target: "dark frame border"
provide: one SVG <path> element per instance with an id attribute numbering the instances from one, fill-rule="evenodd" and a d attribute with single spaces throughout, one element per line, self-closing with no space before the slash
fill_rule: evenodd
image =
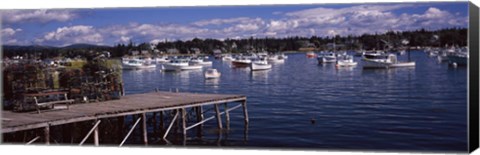
<path id="1" fill-rule="evenodd" d="M 479 8 L 474 4 L 470 1 L 469 8 L 469 26 L 468 30 L 469 32 L 468 36 L 469 58 L 469 65 L 468 63 L 469 71 L 469 78 L 468 82 L 469 84 L 468 88 L 469 88 L 468 94 L 469 98 L 468 107 L 468 146 L 469 152 L 473 152 L 475 150 L 479 147 L 479 79 L 479 44 Z"/>

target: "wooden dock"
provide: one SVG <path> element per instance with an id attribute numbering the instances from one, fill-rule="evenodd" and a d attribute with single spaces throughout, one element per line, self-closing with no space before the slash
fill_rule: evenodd
<path id="1" fill-rule="evenodd" d="M 246 97 L 242 95 L 208 94 L 184 93 L 160 92 L 153 92 L 151 93 L 122 96 L 120 100 L 113 100 L 102 102 L 79 104 L 70 105 L 69 109 L 42 111 L 42 113 L 32 112 L 25 112 L 21 113 L 8 111 L 2 111 L 2 134 L 8 133 L 12 133 L 26 130 L 44 128 L 44 138 L 46 143 L 49 144 L 49 128 L 52 126 L 62 125 L 85 121 L 97 121 L 90 132 L 85 136 L 85 140 L 93 131 L 95 140 L 95 145 L 98 145 L 98 124 L 104 119 L 133 115 L 140 115 L 132 129 L 141 121 L 144 137 L 145 144 L 148 144 L 146 128 L 146 122 L 145 113 L 153 113 L 173 110 L 176 114 L 172 121 L 163 138 L 165 139 L 174 123 L 179 120 L 185 137 L 187 130 L 202 124 L 208 120 L 217 119 L 218 128 L 223 128 L 222 125 L 221 115 L 225 114 L 227 127 L 229 123 L 229 111 L 243 107 L 245 125 L 248 126 L 248 114 L 246 104 Z M 193 108 L 196 112 L 197 122 L 190 126 L 185 122 L 186 112 L 185 108 Z M 204 118 L 202 108 L 202 106 L 214 105 L 215 115 L 209 118 Z M 224 112 L 219 111 L 219 104 L 225 104 Z M 227 107 L 227 103 L 240 103 L 232 107 Z M 128 139 L 128 133 L 124 139 Z"/>

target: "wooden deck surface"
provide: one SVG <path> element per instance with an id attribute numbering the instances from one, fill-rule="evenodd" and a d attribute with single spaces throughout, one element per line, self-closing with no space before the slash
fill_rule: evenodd
<path id="1" fill-rule="evenodd" d="M 90 120 L 143 113 L 148 112 L 153 112 L 204 105 L 216 104 L 221 103 L 242 101 L 246 100 L 246 96 L 240 95 L 210 94 L 180 93 L 162 92 L 155 92 L 153 93 L 140 94 L 132 95 L 122 96 L 120 100 L 114 100 L 102 102 L 79 104 L 70 105 L 70 109 L 46 110 L 37 115 L 36 111 L 19 113 L 8 111 L 2 111 L 1 117 L 2 121 L 2 133 L 12 132 L 43 127 L 50 125 L 58 125 Z"/>

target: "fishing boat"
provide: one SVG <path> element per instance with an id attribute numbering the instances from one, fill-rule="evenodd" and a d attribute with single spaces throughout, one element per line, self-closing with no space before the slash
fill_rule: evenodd
<path id="1" fill-rule="evenodd" d="M 317 59 L 319 64 L 328 63 L 335 63 L 337 61 L 337 57 L 336 57 L 335 53 L 331 52 L 322 52 L 318 55 Z"/>
<path id="2" fill-rule="evenodd" d="M 219 78 L 221 75 L 222 74 L 215 69 L 209 69 L 204 73 L 205 79 L 210 79 Z"/>
<path id="3" fill-rule="evenodd" d="M 307 58 L 315 58 L 316 54 L 313 52 L 307 52 L 306 55 Z"/>
<path id="4" fill-rule="evenodd" d="M 200 65 L 190 65 L 188 60 L 186 59 L 176 59 L 174 60 L 173 60 L 168 63 L 163 64 L 162 66 L 162 70 L 169 71 L 173 71 L 190 70 L 194 70 L 201 69 L 204 67 Z"/>
<path id="5" fill-rule="evenodd" d="M 122 62 L 123 69 L 141 69 L 154 68 L 157 66 L 154 64 L 145 63 L 144 61 L 136 59 L 129 59 L 131 60 L 124 62 L 126 61 Z"/>
<path id="6" fill-rule="evenodd" d="M 168 57 L 164 56 L 160 57 L 158 57 L 154 58 L 155 63 L 162 63 L 169 62 Z"/>
<path id="7" fill-rule="evenodd" d="M 467 50 L 468 49 L 462 49 L 452 53 L 448 54 L 448 61 L 451 65 L 452 64 L 456 63 L 455 64 L 460 66 L 464 66 L 468 64 L 468 60 L 469 56 Z"/>
<path id="8" fill-rule="evenodd" d="M 260 58 L 260 59 L 253 61 L 250 66 L 251 71 L 266 70 L 271 69 L 272 67 L 272 65 L 268 63 L 268 61 L 264 58 Z"/>
<path id="9" fill-rule="evenodd" d="M 415 66 L 415 62 L 400 62 L 397 60 L 397 56 L 394 54 L 371 53 L 370 53 L 369 54 L 365 54 L 363 60 L 364 60 L 363 67 L 364 68 L 386 68 L 405 67 L 413 67 Z"/>
<path id="10" fill-rule="evenodd" d="M 246 67 L 251 66 L 249 65 L 253 62 L 251 60 L 245 57 L 240 57 L 232 61 L 232 65 L 235 67 Z"/>
<path id="11" fill-rule="evenodd" d="M 204 59 L 200 57 L 195 57 L 197 58 L 191 58 L 189 62 L 191 65 L 212 65 L 212 61 L 204 61 Z"/>
<path id="12" fill-rule="evenodd" d="M 222 58 L 222 61 L 233 61 L 234 59 L 232 56 L 227 54 L 228 55 L 224 55 Z"/>
<path id="13" fill-rule="evenodd" d="M 285 59 L 283 55 L 271 55 L 273 56 L 269 56 L 267 60 L 269 61 L 267 62 L 278 63 L 282 63 L 286 60 Z"/>
<path id="14" fill-rule="evenodd" d="M 356 66 L 357 64 L 358 63 L 353 60 L 353 56 L 349 55 L 344 55 L 338 58 L 336 66 L 339 67 L 347 67 Z"/>

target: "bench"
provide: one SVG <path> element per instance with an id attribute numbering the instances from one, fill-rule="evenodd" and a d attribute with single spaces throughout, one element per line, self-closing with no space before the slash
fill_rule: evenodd
<path id="1" fill-rule="evenodd" d="M 53 109 L 55 104 L 65 104 L 67 105 L 67 109 L 69 109 L 69 104 L 73 103 L 75 101 L 72 99 L 68 99 L 67 94 L 67 92 L 59 91 L 54 92 L 36 93 L 24 94 L 25 98 L 31 97 L 34 99 L 37 112 L 38 113 L 40 113 L 40 107 L 43 106 L 47 106 L 51 105 Z M 59 99 L 59 96 L 63 96 L 64 99 L 63 100 L 49 101 L 43 102 L 39 102 L 39 98 L 43 97 L 47 97 L 50 96 L 57 96 Z"/>

